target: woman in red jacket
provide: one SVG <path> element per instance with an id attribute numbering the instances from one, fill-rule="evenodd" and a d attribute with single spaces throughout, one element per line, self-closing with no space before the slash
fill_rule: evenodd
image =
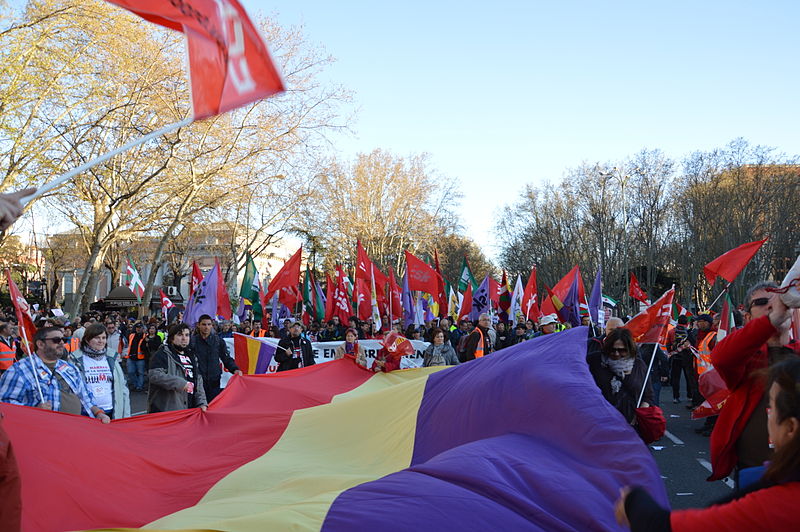
<path id="1" fill-rule="evenodd" d="M 696 509 L 671 512 L 658 506 L 643 488 L 623 488 L 615 509 L 618 521 L 636 531 L 666 532 L 717 531 L 800 530 L 800 513 L 796 510 L 800 497 L 800 359 L 793 357 L 777 364 L 771 369 L 768 388 L 769 402 L 767 426 L 769 437 L 775 448 L 773 457 L 760 481 L 743 491 L 736 493 L 728 500 L 705 509 Z"/>

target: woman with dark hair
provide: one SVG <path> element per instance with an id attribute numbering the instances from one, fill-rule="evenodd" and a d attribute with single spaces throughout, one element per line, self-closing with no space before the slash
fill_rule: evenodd
<path id="1" fill-rule="evenodd" d="M 646 407 L 653 404 L 653 392 L 651 384 L 646 378 L 647 368 L 642 359 L 637 357 L 637 349 L 629 329 L 617 328 L 610 332 L 605 338 L 602 351 L 591 354 L 587 356 L 590 371 L 596 383 L 606 400 L 616 408 L 625 418 L 630 425 L 636 425 L 636 406 Z M 643 386 L 646 386 L 641 405 L 636 405 Z"/>
<path id="2" fill-rule="evenodd" d="M 161 345 L 152 358 L 149 371 L 148 413 L 170 411 L 198 407 L 205 412 L 207 408 L 207 402 L 202 378 L 199 372 L 196 357 L 189 349 L 190 337 L 190 327 L 183 322 L 172 326 L 169 330 L 166 343 Z"/>
<path id="3" fill-rule="evenodd" d="M 78 349 L 68 355 L 68 361 L 78 368 L 87 388 L 91 390 L 97 404 L 111 419 L 119 419 L 131 416 L 129 390 L 126 384 L 126 378 L 121 366 L 114 353 L 108 353 L 106 327 L 100 323 L 95 323 L 86 327 Z"/>
<path id="4" fill-rule="evenodd" d="M 630 526 L 633 531 L 674 532 L 693 530 L 800 530 L 800 514 L 797 510 L 797 505 L 800 500 L 800 358 L 792 357 L 772 367 L 768 384 L 769 404 L 767 411 L 767 432 L 775 450 L 772 460 L 767 463 L 766 471 L 758 482 L 705 509 L 692 509 L 671 512 L 660 507 L 643 488 L 623 488 L 615 509 L 617 519 L 622 525 Z"/>
<path id="5" fill-rule="evenodd" d="M 364 348 L 358 342 L 358 333 L 355 329 L 349 328 L 345 334 L 345 341 L 335 349 L 334 359 L 342 359 L 346 354 L 354 357 L 356 364 L 366 368 L 366 354 Z"/>
<path id="6" fill-rule="evenodd" d="M 451 344 L 447 340 L 445 331 L 438 327 L 433 327 L 431 334 L 431 342 L 424 352 L 423 367 L 454 365 L 458 365 L 459 361 L 454 349 Z"/>

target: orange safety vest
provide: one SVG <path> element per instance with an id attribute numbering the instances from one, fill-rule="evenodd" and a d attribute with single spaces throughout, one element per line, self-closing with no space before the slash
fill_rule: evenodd
<path id="1" fill-rule="evenodd" d="M 7 370 L 13 365 L 16 360 L 16 348 L 8 346 L 5 342 L 0 341 L 0 370 Z"/>
<path id="2" fill-rule="evenodd" d="M 70 337 L 69 341 L 65 343 L 65 348 L 67 352 L 71 353 L 76 351 L 80 346 L 80 339 L 76 337 Z"/>
<path id="3" fill-rule="evenodd" d="M 136 353 L 135 351 L 136 358 L 141 360 L 145 358 L 144 354 L 141 349 L 141 345 L 143 341 L 147 338 L 143 335 L 136 347 Z M 128 354 L 124 357 L 127 358 L 134 354 L 132 350 L 133 350 L 133 341 L 135 336 L 135 332 L 129 335 L 129 339 Z"/>
<path id="4" fill-rule="evenodd" d="M 701 375 L 705 372 L 713 368 L 711 361 L 711 351 L 710 342 L 715 338 L 716 334 L 714 331 L 709 331 L 703 339 L 702 339 L 698 345 L 699 358 L 697 360 L 697 367 L 698 375 Z"/>
<path id="5" fill-rule="evenodd" d="M 484 356 L 485 352 L 485 344 L 484 335 L 480 328 L 476 326 L 475 328 L 479 333 L 480 338 L 475 350 L 474 355 L 476 359 Z"/>
<path id="6" fill-rule="evenodd" d="M 268 332 L 263 329 L 262 329 L 260 330 L 259 330 L 258 334 L 256 334 L 253 332 L 251 332 L 251 336 L 256 337 L 267 337 L 266 334 Z"/>

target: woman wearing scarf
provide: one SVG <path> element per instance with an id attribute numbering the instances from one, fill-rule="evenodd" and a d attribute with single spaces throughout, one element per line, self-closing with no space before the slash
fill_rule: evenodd
<path id="1" fill-rule="evenodd" d="M 97 405 L 104 410 L 107 415 L 113 419 L 119 419 L 131 416 L 129 392 L 124 373 L 114 353 L 108 353 L 106 327 L 102 324 L 96 323 L 86 327 L 78 349 L 69 354 L 68 360 L 79 369 L 87 388 L 91 390 Z"/>
<path id="2" fill-rule="evenodd" d="M 636 345 L 629 330 L 622 328 L 616 328 L 606 336 L 602 351 L 591 354 L 587 357 L 590 371 L 604 398 L 618 410 L 622 413 L 628 423 L 632 425 L 636 424 L 636 411 L 638 399 L 646 380 L 647 367 L 641 358 L 637 357 Z M 653 404 L 653 391 L 648 379 L 640 407 L 646 407 Z"/>
<path id="3" fill-rule="evenodd" d="M 358 344 L 358 333 L 355 329 L 349 328 L 345 334 L 345 341 L 335 349 L 334 359 L 341 359 L 347 354 L 353 356 L 356 362 L 359 366 L 366 367 L 366 354 L 364 348 Z"/>
<path id="4" fill-rule="evenodd" d="M 450 342 L 445 341 L 445 332 L 440 328 L 437 327 L 433 329 L 431 334 L 432 342 L 426 349 L 424 353 L 423 367 L 435 366 L 458 365 L 459 361 L 457 356 Z"/>
<path id="5" fill-rule="evenodd" d="M 204 413 L 208 407 L 202 377 L 199 373 L 197 359 L 189 349 L 190 337 L 190 327 L 185 323 L 179 323 L 170 327 L 167 338 L 167 342 L 158 349 L 151 360 L 149 372 L 148 413 L 171 411 L 199 407 Z"/>

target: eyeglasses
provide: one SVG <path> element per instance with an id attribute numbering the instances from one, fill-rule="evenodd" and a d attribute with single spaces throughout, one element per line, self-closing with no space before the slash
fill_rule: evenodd
<path id="1" fill-rule="evenodd" d="M 50 341 L 56 344 L 64 343 L 67 340 L 63 337 L 60 337 L 56 338 L 44 338 L 45 341 Z"/>
<path id="2" fill-rule="evenodd" d="M 766 297 L 761 297 L 763 298 L 758 298 L 751 301 L 749 306 L 748 309 L 752 308 L 754 306 L 763 306 L 769 303 L 770 298 Z"/>

